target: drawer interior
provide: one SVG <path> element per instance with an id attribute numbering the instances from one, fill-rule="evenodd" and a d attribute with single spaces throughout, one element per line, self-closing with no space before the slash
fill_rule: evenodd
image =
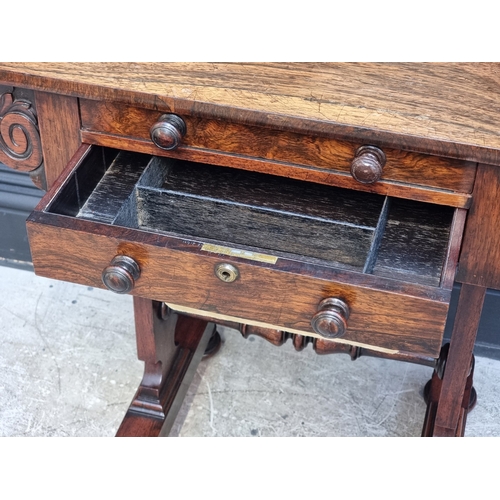
<path id="1" fill-rule="evenodd" d="M 450 207 L 388 197 L 372 193 L 360 192 L 270 175 L 98 147 L 92 148 L 84 161 L 73 173 L 48 208 L 48 212 L 119 226 L 179 236 L 298 259 L 425 285 L 440 286 L 455 210 Z"/>

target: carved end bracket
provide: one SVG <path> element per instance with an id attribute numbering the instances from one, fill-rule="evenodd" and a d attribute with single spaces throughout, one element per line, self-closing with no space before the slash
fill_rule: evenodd
<path id="1" fill-rule="evenodd" d="M 32 173 L 41 166 L 43 159 L 41 142 L 36 113 L 32 104 L 28 99 L 22 98 L 15 98 L 13 92 L 5 91 L 0 94 L 0 161 L 9 167 L 18 170 Z"/>

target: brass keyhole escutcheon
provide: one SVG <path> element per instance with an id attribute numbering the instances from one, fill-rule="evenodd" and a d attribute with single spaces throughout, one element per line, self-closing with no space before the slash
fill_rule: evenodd
<path id="1" fill-rule="evenodd" d="M 215 275 L 222 281 L 228 283 L 235 281 L 239 276 L 239 272 L 237 268 L 233 265 L 228 263 L 223 263 L 215 265 Z"/>

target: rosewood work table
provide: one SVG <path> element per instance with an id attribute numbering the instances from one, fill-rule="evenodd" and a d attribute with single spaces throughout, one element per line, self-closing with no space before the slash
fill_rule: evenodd
<path id="1" fill-rule="evenodd" d="M 486 289 L 500 289 L 500 130 L 500 64 L 227 63 L 0 63 L 0 161 L 12 168 L 29 172 L 34 183 L 47 193 L 26 221 L 35 272 L 39 275 L 133 295 L 138 356 L 145 364 L 144 377 L 118 431 L 119 436 L 167 435 L 201 357 L 216 352 L 220 343 L 217 324 L 239 329 L 243 336 L 260 335 L 278 347 L 289 339 L 298 351 L 311 344 L 318 354 L 348 353 L 353 360 L 364 354 L 433 366 L 435 372 L 424 390 L 427 410 L 422 432 L 423 436 L 461 436 L 464 432 L 467 414 L 475 403 L 473 349 Z M 461 284 L 450 344 L 442 345 L 453 283 Z"/>

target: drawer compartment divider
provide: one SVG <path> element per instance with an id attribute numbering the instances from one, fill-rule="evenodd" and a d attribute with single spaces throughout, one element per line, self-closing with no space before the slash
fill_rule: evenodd
<path id="1" fill-rule="evenodd" d="M 383 205 L 375 231 L 370 249 L 364 266 L 363 273 L 372 274 L 375 264 L 377 260 L 380 246 L 385 230 L 387 222 L 388 216 L 389 211 L 391 203 L 391 198 L 386 197 Z"/>

